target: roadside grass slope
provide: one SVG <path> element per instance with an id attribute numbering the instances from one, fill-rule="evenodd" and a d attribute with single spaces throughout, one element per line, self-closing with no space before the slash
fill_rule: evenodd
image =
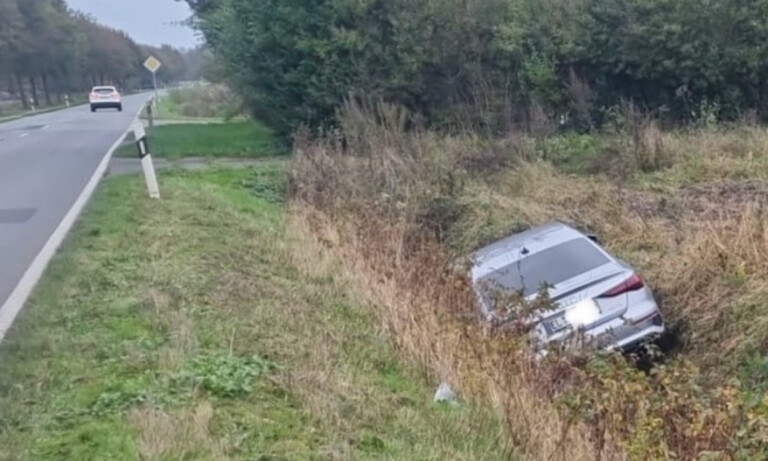
<path id="1" fill-rule="evenodd" d="M 499 460 L 512 457 L 503 428 L 488 410 L 468 404 L 456 409 L 431 403 L 434 382 L 426 381 L 418 368 L 400 360 L 387 336 L 377 329 L 370 307 L 351 297 L 338 268 L 311 240 L 300 238 L 289 228 L 284 211 L 286 162 L 275 159 L 250 170 L 164 173 L 161 177 L 162 201 L 147 200 L 140 177 L 124 177 L 105 182 L 0 349 L 0 460 L 182 460 L 440 459 Z"/>

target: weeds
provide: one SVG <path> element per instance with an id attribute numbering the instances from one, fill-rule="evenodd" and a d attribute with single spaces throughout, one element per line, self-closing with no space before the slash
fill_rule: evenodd
<path id="1" fill-rule="evenodd" d="M 715 143 L 695 154 L 689 143 L 703 146 L 699 131 L 665 133 L 647 116 L 627 110 L 620 131 L 575 148 L 598 160 L 614 152 L 618 170 L 610 170 L 610 161 L 602 160 L 609 174 L 568 176 L 538 158 L 569 158 L 567 141 L 497 143 L 468 136 L 445 136 L 417 130 L 405 131 L 403 123 L 381 123 L 381 112 L 366 123 L 363 107 L 354 111 L 356 135 L 298 139 L 291 177 L 292 204 L 297 225 L 346 263 L 349 278 L 360 294 L 380 306 L 378 318 L 403 355 L 420 361 L 429 373 L 456 384 L 464 398 L 491 402 L 506 419 L 508 431 L 527 459 L 677 459 L 761 457 L 766 407 L 763 403 L 744 403 L 745 389 L 721 376 L 735 373 L 751 342 L 753 353 L 768 343 L 761 332 L 764 268 L 768 262 L 765 219 L 759 208 L 751 210 L 732 202 L 731 211 L 712 215 L 690 205 L 690 196 L 683 193 L 686 184 L 710 180 L 710 174 L 732 178 L 758 154 L 745 155 L 741 147 L 725 147 L 739 139 L 735 133 L 707 134 Z M 472 292 L 465 277 L 446 270 L 458 256 L 516 230 L 556 219 L 596 232 L 617 253 L 634 263 L 658 291 L 671 328 L 683 326 L 683 353 L 645 374 L 619 355 L 549 354 L 544 362 L 533 361 L 524 336 L 508 330 L 485 330 L 477 325 Z M 751 129 L 750 148 L 764 156 L 766 134 Z M 449 195 L 439 186 L 450 176 L 449 184 L 461 184 Z M 760 178 L 767 170 L 763 166 L 748 175 Z M 535 154 L 544 145 L 547 155 Z M 751 365 L 756 374 L 762 366 Z"/>
<path id="2" fill-rule="evenodd" d="M 229 120 L 242 114 L 241 100 L 230 91 L 225 85 L 197 85 L 189 87 L 178 88 L 170 90 L 166 99 L 161 100 L 159 113 L 160 118 L 216 118 Z"/>
<path id="3" fill-rule="evenodd" d="M 241 397 L 250 393 L 253 389 L 253 382 L 265 374 L 276 369 L 277 365 L 271 362 L 263 360 L 257 357 L 245 358 L 226 356 L 198 357 L 178 375 L 178 380 L 196 388 L 200 388 L 215 396 L 228 398 Z"/>

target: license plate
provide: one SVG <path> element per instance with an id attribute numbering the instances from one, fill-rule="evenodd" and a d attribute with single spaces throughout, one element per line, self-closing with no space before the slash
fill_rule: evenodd
<path id="1" fill-rule="evenodd" d="M 109 99 L 112 97 L 110 96 L 100 96 L 100 99 L 107 100 L 105 99 Z"/>
<path id="2" fill-rule="evenodd" d="M 563 330 L 567 328 L 569 324 L 564 315 L 562 315 L 546 321 L 544 324 L 548 334 L 550 336 Z"/>

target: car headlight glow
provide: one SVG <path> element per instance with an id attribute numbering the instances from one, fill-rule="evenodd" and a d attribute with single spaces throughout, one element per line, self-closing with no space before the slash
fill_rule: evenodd
<path id="1" fill-rule="evenodd" d="M 567 310 L 565 314 L 566 321 L 576 328 L 591 324 L 598 320 L 600 316 L 600 311 L 594 300 L 590 299 L 584 299 Z"/>

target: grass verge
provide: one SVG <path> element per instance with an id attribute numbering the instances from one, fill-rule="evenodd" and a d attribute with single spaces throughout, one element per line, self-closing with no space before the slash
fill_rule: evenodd
<path id="1" fill-rule="evenodd" d="M 102 187 L 0 349 L 0 460 L 177 460 L 446 459 L 484 460 L 509 459 L 501 428 L 487 411 L 470 406 L 455 408 L 431 404 L 432 385 L 426 385 L 418 372 L 400 362 L 388 339 L 375 328 L 370 309 L 353 300 L 337 268 L 311 240 L 298 238 L 287 226 L 283 206 L 285 162 L 272 160 L 250 170 L 213 170 L 206 172 L 175 172 L 162 175 L 163 201 L 146 200 L 141 179 L 128 177 L 111 180 Z"/>
<path id="2" fill-rule="evenodd" d="M 228 158 L 259 158 L 272 156 L 280 152 L 275 142 L 271 131 L 260 123 L 251 121 L 209 124 L 184 124 L 157 126 L 148 130 L 148 138 L 152 155 L 157 158 L 177 159 L 185 157 Z M 116 152 L 116 156 L 123 157 L 133 157 L 137 156 L 135 144 L 130 143 L 123 146 Z"/>

